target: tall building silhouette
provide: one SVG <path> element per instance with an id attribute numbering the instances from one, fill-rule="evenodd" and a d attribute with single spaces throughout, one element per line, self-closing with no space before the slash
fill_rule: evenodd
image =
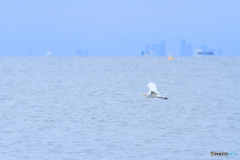
<path id="1" fill-rule="evenodd" d="M 153 53 L 154 53 L 155 56 L 166 56 L 166 42 L 164 41 L 159 42 L 161 43 L 155 43 L 153 44 L 147 43 L 145 48 L 145 52 L 146 54 Z"/>
<path id="2" fill-rule="evenodd" d="M 192 44 L 186 42 L 186 40 L 181 40 L 180 45 L 180 52 L 181 56 L 192 56 L 193 55 L 193 51 Z"/>

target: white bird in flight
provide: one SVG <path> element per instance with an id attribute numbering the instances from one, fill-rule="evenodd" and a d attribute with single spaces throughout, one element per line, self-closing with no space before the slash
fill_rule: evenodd
<path id="1" fill-rule="evenodd" d="M 147 98 L 156 98 L 169 99 L 166 97 L 162 97 L 158 91 L 157 92 L 156 84 L 154 83 L 149 83 L 148 85 L 149 89 L 149 93 L 148 94 L 144 94 L 143 96 L 147 96 Z"/>

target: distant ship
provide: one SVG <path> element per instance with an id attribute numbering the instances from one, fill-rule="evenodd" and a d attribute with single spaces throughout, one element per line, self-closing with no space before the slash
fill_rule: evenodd
<path id="1" fill-rule="evenodd" d="M 195 55 L 199 56 L 203 55 L 204 56 L 214 55 L 214 52 L 210 51 L 208 51 L 196 50 L 195 53 Z"/>

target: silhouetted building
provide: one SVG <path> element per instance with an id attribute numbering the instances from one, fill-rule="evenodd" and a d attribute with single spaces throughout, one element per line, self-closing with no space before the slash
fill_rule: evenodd
<path id="1" fill-rule="evenodd" d="M 186 40 L 181 40 L 180 45 L 180 52 L 181 56 L 192 56 L 193 49 L 192 48 L 192 44 L 186 42 Z"/>
<path id="2" fill-rule="evenodd" d="M 161 41 L 158 45 L 158 43 L 152 44 L 148 43 L 147 45 L 146 43 L 145 53 L 151 55 L 162 56 L 166 56 L 166 43 L 165 41 Z"/>

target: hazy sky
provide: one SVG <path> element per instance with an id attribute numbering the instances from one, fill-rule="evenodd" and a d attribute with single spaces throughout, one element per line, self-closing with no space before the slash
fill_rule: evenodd
<path id="1" fill-rule="evenodd" d="M 240 56 L 240 0 L 6 0 L 8 1 L 0 0 L 0 55 L 27 55 L 30 51 L 32 55 L 44 55 L 48 50 L 54 55 L 76 55 L 77 50 L 88 50 L 89 55 L 96 56 L 128 56 L 139 56 L 141 51 L 145 48 L 146 43 L 158 43 L 161 41 L 166 41 L 167 51 L 171 51 L 175 55 L 180 55 L 180 41 L 184 39 L 193 45 L 193 49 L 197 49 L 201 45 L 207 45 L 209 49 L 215 49 L 222 48 L 224 56 L 231 56 L 235 55 Z"/>

